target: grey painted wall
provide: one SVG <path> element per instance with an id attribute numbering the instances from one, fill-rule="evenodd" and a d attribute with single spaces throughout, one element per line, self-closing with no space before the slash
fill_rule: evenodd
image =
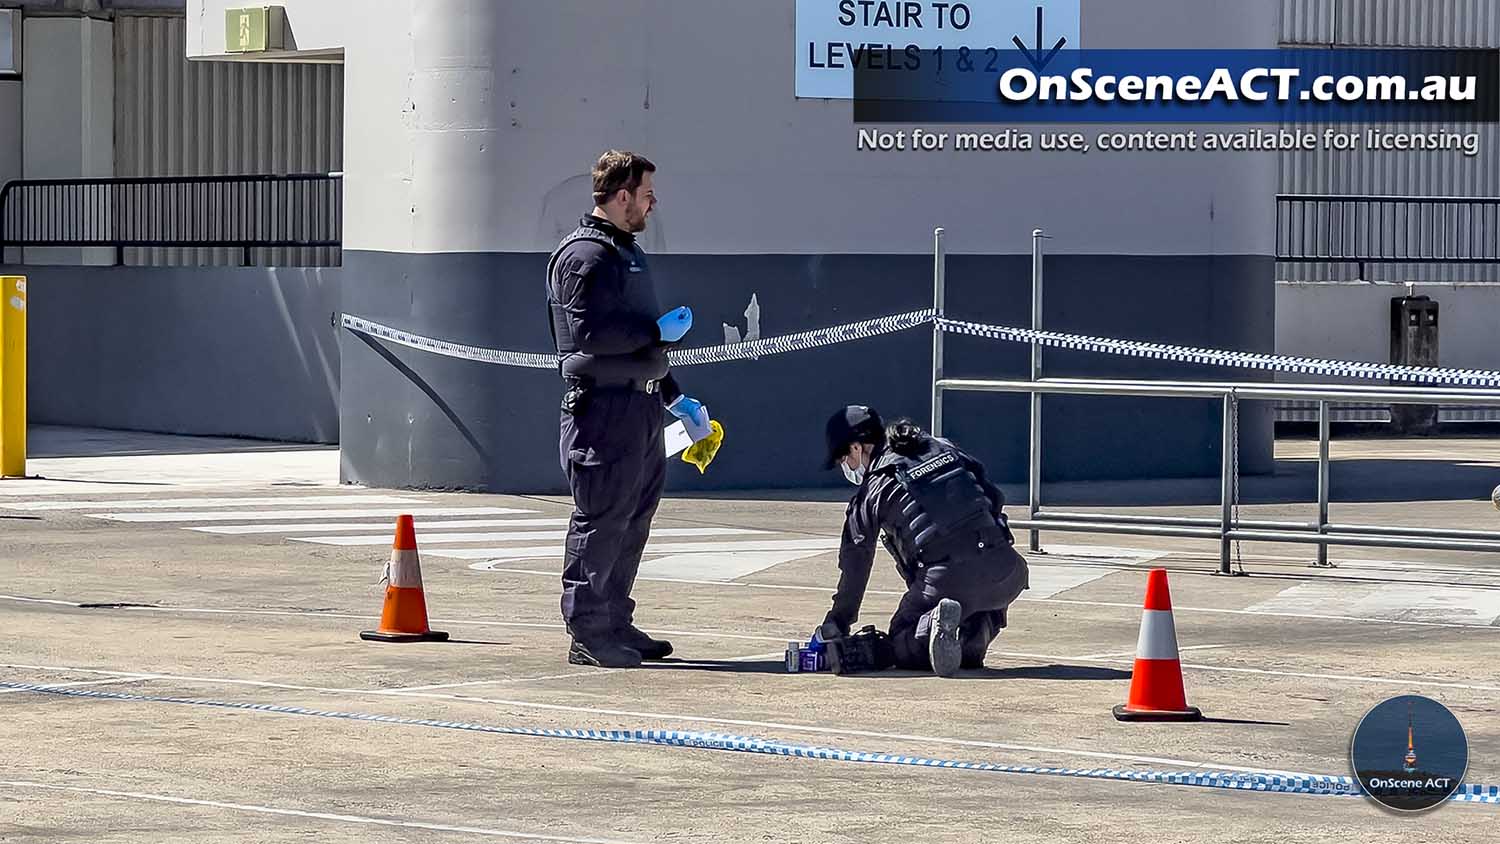
<path id="1" fill-rule="evenodd" d="M 343 333 L 342 473 L 345 480 L 383 487 L 460 487 L 509 492 L 563 492 L 556 442 L 560 381 L 552 370 L 523 370 L 449 359 Z M 870 403 L 889 416 L 909 414 L 925 422 L 929 409 L 931 333 L 918 330 L 854 343 L 749 361 L 679 369 L 683 389 L 703 400 L 726 427 L 726 445 L 706 476 L 675 460 L 668 480 L 673 490 L 797 487 L 843 483 L 838 474 L 819 471 L 822 423 L 842 403 Z M 1261 350 L 1271 348 L 1274 304 L 1268 257 L 1056 257 L 1048 261 L 1045 319 L 1062 330 L 1096 333 L 1128 324 L 1134 337 Z M 652 259 L 664 302 L 691 297 L 700 326 L 739 321 L 753 289 L 763 307 L 762 333 L 781 334 L 925 307 L 932 301 L 929 286 L 911 281 L 930 274 L 930 259 L 917 256 L 668 256 Z M 541 281 L 546 256 L 534 254 L 416 254 L 347 252 L 346 309 L 395 327 L 473 345 L 527 351 L 548 349 Z M 1219 409 L 1206 402 L 1058 398 L 1046 403 L 1045 473 L 1049 480 L 1211 475 L 1219 466 Z M 1026 407 L 1023 397 L 955 395 L 947 399 L 947 433 L 976 452 L 1005 481 L 1025 479 Z M 1029 258 L 958 256 L 948 262 L 950 312 L 954 317 L 1015 324 L 1029 319 Z M 1158 362 L 1049 351 L 1043 361 L 1050 376 L 1221 378 L 1225 372 Z M 952 376 L 1025 377 L 1026 346 L 951 336 L 946 360 Z M 1244 471 L 1267 472 L 1271 464 L 1268 408 L 1245 408 Z M 694 345 L 715 343 L 695 332 Z"/>
<path id="2" fill-rule="evenodd" d="M 331 319 L 340 309 L 338 268 L 262 269 L 214 268 L 50 267 L 0 267 L 0 274 L 28 275 L 29 413 L 32 422 L 205 435 L 227 435 L 310 442 L 337 442 L 340 351 Z"/>

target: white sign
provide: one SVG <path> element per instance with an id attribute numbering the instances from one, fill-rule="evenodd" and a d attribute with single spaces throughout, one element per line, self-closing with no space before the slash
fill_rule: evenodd
<path id="1" fill-rule="evenodd" d="M 852 99 L 854 68 L 917 70 L 924 50 L 942 49 L 952 52 L 954 62 L 963 57 L 981 70 L 1020 49 L 1012 40 L 1018 38 L 1033 55 L 1046 54 L 1063 42 L 1063 49 L 1080 49 L 1081 0 L 872 0 L 796 0 L 797 63 L 795 89 L 796 97 Z M 1038 42 L 1039 14 L 1042 39 Z"/>

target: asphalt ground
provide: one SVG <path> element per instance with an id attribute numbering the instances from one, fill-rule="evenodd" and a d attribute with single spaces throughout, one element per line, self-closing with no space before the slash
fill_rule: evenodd
<path id="1" fill-rule="evenodd" d="M 1045 533 L 1045 554 L 1030 554 L 1032 583 L 982 668 L 949 680 L 898 671 L 852 677 L 785 673 L 780 652 L 823 618 L 832 590 L 843 492 L 759 493 L 664 500 L 636 593 L 638 624 L 676 643 L 671 660 L 615 672 L 569 665 L 558 610 L 560 532 L 571 506 L 562 498 L 365 490 L 337 485 L 337 450 L 230 441 L 37 429 L 31 471 L 45 478 L 0 484 L 0 841 L 1068 841 L 1160 841 L 1493 840 L 1499 806 L 1452 802 L 1424 815 L 1395 815 L 1362 797 L 1233 790 L 1162 782 L 1171 773 L 1199 779 L 1211 771 L 1350 776 L 1349 737 L 1367 710 L 1395 694 L 1424 694 L 1450 707 L 1471 743 L 1467 783 L 1500 785 L 1499 561 L 1491 554 L 1336 548 L 1337 569 L 1311 569 L 1311 546 L 1247 543 L 1237 553 L 1249 577 L 1218 577 L 1215 541 Z M 1500 529 L 1488 492 L 1500 479 L 1500 444 L 1488 439 L 1360 440 L 1335 442 L 1337 521 Z M 1193 724 L 1122 724 L 1110 712 L 1127 697 L 1148 570 L 1167 568 L 1188 700 L 1209 718 Z M 379 615 L 393 513 L 414 511 L 431 626 L 451 633 L 448 643 L 378 644 L 358 639 Z M 1057 486 L 1047 493 L 1061 508 L 1216 516 L 1212 481 Z M 1310 442 L 1283 441 L 1277 476 L 1245 479 L 1245 518 L 1308 518 Z M 861 620 L 885 626 L 903 587 L 882 551 Z M 830 749 L 811 759 L 748 751 L 747 739 Z M 924 767 L 904 759 L 984 763 L 1002 771 Z"/>

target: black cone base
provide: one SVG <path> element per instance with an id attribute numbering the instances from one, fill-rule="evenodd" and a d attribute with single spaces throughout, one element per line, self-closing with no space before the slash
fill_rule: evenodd
<path id="1" fill-rule="evenodd" d="M 448 632 L 434 631 L 428 631 L 424 633 L 388 633 L 377 631 L 363 631 L 359 634 L 361 639 L 370 641 L 397 642 L 448 641 L 449 636 Z"/>

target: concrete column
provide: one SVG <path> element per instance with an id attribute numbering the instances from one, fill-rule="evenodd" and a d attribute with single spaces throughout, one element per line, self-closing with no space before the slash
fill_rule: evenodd
<path id="1" fill-rule="evenodd" d="M 521 208 L 505 201 L 510 173 L 525 169 L 525 162 L 503 157 L 497 135 L 507 109 L 499 88 L 510 69 L 499 62 L 504 5 L 480 0 L 385 3 L 382 39 L 346 45 L 346 124 L 345 311 L 416 332 L 478 345 L 537 350 L 550 344 L 542 316 L 541 256 L 493 252 L 496 230 Z M 370 344 L 347 332 L 342 335 L 341 442 L 343 479 L 377 486 L 536 489 L 562 477 L 546 440 L 555 437 L 556 412 L 542 406 L 557 380 L 556 372 L 511 370 Z"/>
<path id="2" fill-rule="evenodd" d="M 22 178 L 22 83 L 15 79 L 0 79 L 0 186 L 7 182 Z M 0 264 L 4 264 L 8 258 L 13 260 L 19 258 L 19 250 L 11 249 L 0 255 Z"/>
<path id="3" fill-rule="evenodd" d="M 113 117 L 114 113 L 113 23 L 85 18 L 32 17 L 24 19 L 22 89 L 22 173 L 29 179 L 54 178 L 109 177 L 114 175 Z M 52 249 L 32 248 L 25 253 L 28 264 L 112 263 L 113 250 Z"/>

